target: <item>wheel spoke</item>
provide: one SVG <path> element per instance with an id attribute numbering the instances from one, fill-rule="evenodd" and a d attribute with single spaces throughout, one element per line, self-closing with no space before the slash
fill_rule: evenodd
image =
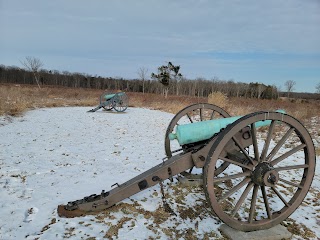
<path id="1" fill-rule="evenodd" d="M 291 182 L 286 180 L 282 178 L 279 178 L 279 181 L 281 181 L 289 185 L 302 189 L 303 187 L 304 186 Z"/>
<path id="2" fill-rule="evenodd" d="M 220 203 L 229 197 L 244 186 L 246 184 L 250 182 L 251 180 L 250 178 L 246 178 L 243 180 L 238 184 L 231 189 L 226 194 L 221 197 L 218 201 Z"/>
<path id="3" fill-rule="evenodd" d="M 249 155 L 248 155 L 247 151 L 243 148 L 235 137 L 232 137 L 233 140 L 237 146 L 238 146 L 245 156 L 250 162 L 251 163 L 253 164 L 251 165 L 255 165 L 253 161 Z"/>
<path id="4" fill-rule="evenodd" d="M 269 163 L 273 166 L 274 166 L 283 160 L 290 156 L 299 151 L 305 147 L 306 147 L 306 144 L 302 144 L 292 149 L 279 157 Z"/>
<path id="5" fill-rule="evenodd" d="M 236 161 L 223 157 L 218 158 L 221 160 L 223 160 L 227 162 L 231 163 L 240 167 L 245 168 L 249 170 L 253 170 L 253 165 L 246 165 Z"/>
<path id="6" fill-rule="evenodd" d="M 268 201 L 268 196 L 267 198 L 266 190 L 265 186 L 261 186 L 261 189 L 262 193 L 265 206 L 267 213 L 267 215 L 269 219 L 272 219 L 272 216 L 270 208 Z"/>
<path id="7" fill-rule="evenodd" d="M 259 154 L 257 139 L 257 133 L 256 129 L 255 124 L 251 124 L 251 132 L 253 144 L 255 158 L 257 162 L 258 161 L 259 162 L 260 161 Z"/>
<path id="8" fill-rule="evenodd" d="M 281 200 L 287 207 L 291 207 L 290 206 L 287 201 L 283 198 L 279 191 L 274 187 L 271 187 L 271 188 Z"/>
<path id="9" fill-rule="evenodd" d="M 277 144 L 267 157 L 266 159 L 270 162 L 275 155 L 285 142 L 289 137 L 290 135 L 294 130 L 294 128 L 290 128 L 282 138 Z"/>
<path id="10" fill-rule="evenodd" d="M 245 172 L 237 174 L 226 176 L 228 177 L 215 177 L 213 180 L 214 183 L 225 181 L 237 178 L 250 176 L 251 174 L 251 172 Z"/>
<path id="11" fill-rule="evenodd" d="M 258 185 L 255 185 L 254 188 L 252 196 L 251 204 L 250 209 L 249 217 L 248 222 L 251 223 L 252 223 L 253 220 L 256 207 L 256 203 L 258 190 Z"/>
<path id="12" fill-rule="evenodd" d="M 189 119 L 192 124 L 193 122 L 191 118 L 187 112 L 186 114 Z"/>
<path id="13" fill-rule="evenodd" d="M 299 165 L 295 165 L 291 166 L 279 167 L 273 169 L 277 171 L 291 170 L 303 168 L 307 168 L 310 166 L 307 164 L 303 164 Z"/>
<path id="14" fill-rule="evenodd" d="M 212 113 L 210 117 L 210 120 L 212 120 L 214 116 L 215 111 L 213 110 L 212 109 Z"/>
<path id="15" fill-rule="evenodd" d="M 277 121 L 273 120 L 272 121 L 269 128 L 268 135 L 266 140 L 261 154 L 260 161 L 265 161 L 266 155 L 268 151 L 270 143 L 274 129 L 274 127 L 276 122 Z"/>
<path id="16" fill-rule="evenodd" d="M 252 183 L 249 183 L 244 191 L 236 204 L 236 205 L 233 211 L 232 212 L 231 216 L 234 217 L 236 213 L 237 213 L 247 196 L 250 191 L 254 185 L 254 183 L 250 182 Z"/>

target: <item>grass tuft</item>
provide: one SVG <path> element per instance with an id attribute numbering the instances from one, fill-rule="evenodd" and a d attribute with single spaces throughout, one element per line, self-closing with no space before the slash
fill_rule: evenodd
<path id="1" fill-rule="evenodd" d="M 227 98 L 226 94 L 219 92 L 214 92 L 210 94 L 209 93 L 208 99 L 208 103 L 218 106 L 222 108 L 224 108 L 228 103 L 228 96 Z"/>

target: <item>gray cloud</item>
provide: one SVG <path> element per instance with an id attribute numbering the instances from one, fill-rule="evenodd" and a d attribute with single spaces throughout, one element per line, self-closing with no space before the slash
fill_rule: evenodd
<path id="1" fill-rule="evenodd" d="M 316 0 L 301 1 L 297 0 L 271 0 L 267 1 L 245 0 L 211 1 L 207 0 L 169 0 L 140 0 L 136 1 L 126 0 L 93 1 L 75 0 L 66 1 L 60 0 L 53 1 L 31 0 L 27 1 L 9 0 L 1 0 L 0 5 L 0 24 L 1 34 L 0 43 L 0 64 L 19 64 L 19 60 L 26 55 L 41 57 L 48 67 L 56 68 L 72 60 L 75 63 L 66 65 L 76 70 L 77 65 L 85 71 L 92 72 L 99 70 L 99 74 L 108 74 L 117 70 L 119 75 L 135 77 L 136 69 L 142 65 L 153 67 L 169 59 L 177 61 L 187 69 L 189 76 L 201 75 L 207 77 L 220 74 L 222 78 L 235 78 L 241 80 L 245 79 L 244 71 L 239 70 L 251 67 L 263 71 L 263 66 L 269 66 L 265 71 L 271 71 L 273 62 L 289 70 L 294 66 L 311 66 L 319 64 L 320 46 L 320 2 Z M 253 54 L 247 58 L 224 59 L 215 53 Z M 255 53 L 265 56 L 274 54 L 275 59 L 255 59 Z M 293 58 L 279 58 L 279 53 Z M 98 64 L 99 60 L 109 67 L 101 69 L 103 64 Z M 227 68 L 234 68 L 231 75 Z M 84 64 L 88 60 L 92 65 Z M 312 54 L 318 56 L 309 58 Z"/>

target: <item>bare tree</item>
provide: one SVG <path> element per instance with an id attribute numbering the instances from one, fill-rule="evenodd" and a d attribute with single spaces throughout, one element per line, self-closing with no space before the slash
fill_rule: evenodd
<path id="1" fill-rule="evenodd" d="M 285 85 L 286 91 L 287 89 L 287 91 L 288 96 L 287 94 L 288 98 L 291 91 L 292 92 L 296 83 L 295 81 L 291 80 L 287 80 L 284 85 Z"/>
<path id="2" fill-rule="evenodd" d="M 141 80 L 142 80 L 143 88 L 143 95 L 145 92 L 145 82 L 148 70 L 148 69 L 144 67 L 140 67 L 138 71 L 138 74 Z"/>
<path id="3" fill-rule="evenodd" d="M 39 88 L 41 88 L 40 85 L 39 80 L 39 76 L 38 72 L 39 70 L 43 65 L 43 64 L 40 59 L 33 57 L 27 56 L 25 60 L 24 61 L 20 61 L 23 66 L 27 68 L 27 70 L 31 71 L 33 74 L 37 84 Z"/>
<path id="4" fill-rule="evenodd" d="M 320 94 L 320 81 L 316 86 L 316 92 Z"/>

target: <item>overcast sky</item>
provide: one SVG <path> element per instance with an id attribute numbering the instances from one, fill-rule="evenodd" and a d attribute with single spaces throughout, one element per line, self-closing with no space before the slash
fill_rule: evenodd
<path id="1" fill-rule="evenodd" d="M 284 82 L 288 80 L 296 81 L 295 92 L 315 92 L 315 85 L 320 82 L 320 0 L 270 0 L 266 1 L 248 0 L 134 0 L 97 0 L 93 1 L 75 0 L 56 0 L 52 1 L 36 0 L 0 0 L 0 64 L 22 67 L 20 61 L 27 56 L 38 57 L 44 64 L 43 69 L 85 73 L 107 77 L 138 78 L 138 69 L 142 67 L 147 68 L 150 74 L 157 71 L 157 67 L 171 61 L 176 65 L 181 65 L 181 74 L 190 79 L 201 77 L 211 79 L 215 77 L 225 80 L 232 79 L 236 82 L 258 82 L 277 86 L 284 90 Z"/>

